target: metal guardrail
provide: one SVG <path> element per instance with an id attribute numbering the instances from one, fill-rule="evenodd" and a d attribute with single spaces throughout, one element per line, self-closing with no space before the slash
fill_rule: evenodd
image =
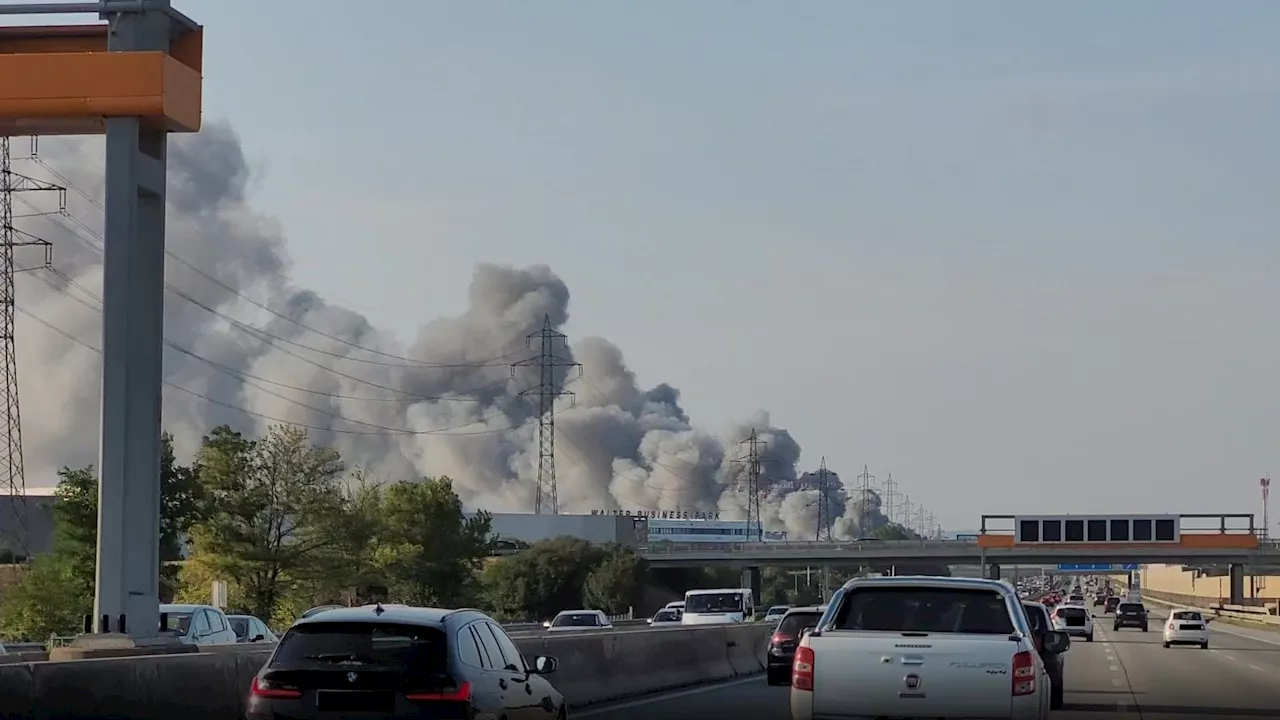
<path id="1" fill-rule="evenodd" d="M 955 548 L 962 545 L 977 548 L 977 541 L 939 540 L 890 540 L 886 541 L 839 541 L 833 542 L 811 541 L 798 541 L 751 543 L 731 543 L 709 542 L 687 543 L 664 543 L 637 546 L 637 550 L 644 554 L 654 555 L 712 551 L 730 553 L 747 551 L 758 552 L 793 553 L 797 551 L 856 551 L 876 549 L 888 550 L 903 549 Z"/>
<path id="2" fill-rule="evenodd" d="M 1194 610 L 1211 617 L 1219 617 L 1275 627 L 1280 627 L 1280 616 L 1275 616 L 1258 612 L 1239 611 L 1216 608 L 1205 608 L 1170 602 L 1151 597 L 1143 596 L 1143 601 L 1158 604 L 1175 609 Z"/>
<path id="3" fill-rule="evenodd" d="M 77 636 L 73 635 L 63 636 L 51 635 L 47 642 L 24 642 L 2 643 L 8 654 L 31 653 L 46 652 L 54 648 L 64 647 L 70 644 Z M 610 616 L 608 617 L 616 629 L 639 629 L 647 625 L 647 619 L 634 619 L 634 612 Z M 538 632 L 544 630 L 543 623 L 508 623 L 501 625 L 510 632 L 515 633 Z M 228 647 L 234 647 L 263 644 L 237 643 Z M 278 631 L 276 635 L 283 635 L 283 631 Z"/>

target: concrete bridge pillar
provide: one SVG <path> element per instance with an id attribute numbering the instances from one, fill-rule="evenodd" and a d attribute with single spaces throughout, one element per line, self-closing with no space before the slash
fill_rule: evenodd
<path id="1" fill-rule="evenodd" d="M 1243 605 L 1245 597 L 1244 568 L 1243 564 L 1233 563 L 1229 565 L 1229 599 L 1228 604 L 1235 605 Z"/>
<path id="2" fill-rule="evenodd" d="M 747 567 L 743 569 L 741 579 L 741 587 L 751 589 L 754 599 L 757 604 L 761 602 L 762 585 L 761 572 L 759 567 Z"/>

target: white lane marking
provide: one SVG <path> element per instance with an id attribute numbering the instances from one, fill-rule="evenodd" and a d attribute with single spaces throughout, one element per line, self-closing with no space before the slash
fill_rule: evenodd
<path id="1" fill-rule="evenodd" d="M 735 680 L 663 694 L 636 700 L 608 705 L 597 708 L 588 708 L 572 712 L 573 717 L 578 718 L 615 712 L 619 710 L 641 706 L 663 701 L 672 700 L 753 682 L 764 682 L 764 674 L 762 673 Z"/>
<path id="2" fill-rule="evenodd" d="M 1223 654 L 1222 656 L 1227 659 L 1234 661 L 1238 661 L 1238 658 L 1235 657 L 1231 655 Z"/>
<path id="3" fill-rule="evenodd" d="M 1250 668 L 1260 672 L 1266 672 L 1263 668 L 1256 665 L 1250 664 L 1249 666 Z"/>
<path id="4" fill-rule="evenodd" d="M 1110 665 L 1110 670 L 1113 672 L 1118 672 L 1119 668 L 1115 665 Z"/>
<path id="5" fill-rule="evenodd" d="M 1119 687 L 1121 687 L 1123 684 L 1122 680 L 1118 678 L 1112 678 L 1112 682 L 1114 686 Z"/>

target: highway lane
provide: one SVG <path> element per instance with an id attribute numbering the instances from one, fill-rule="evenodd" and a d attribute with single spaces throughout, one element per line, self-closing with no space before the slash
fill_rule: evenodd
<path id="1" fill-rule="evenodd" d="M 1218 720 L 1248 718 L 1280 718 L 1280 638 L 1266 641 L 1212 629 L 1210 650 L 1188 647 L 1162 648 L 1161 613 L 1154 614 L 1150 632 L 1111 629 L 1109 616 L 1098 616 L 1094 642 L 1074 641 L 1067 655 L 1065 670 L 1065 708 L 1051 713 L 1051 720 Z M 768 686 L 761 675 L 720 684 L 577 711 L 570 716 L 595 720 L 635 720 L 659 718 L 666 720 L 726 720 L 737 719 L 788 720 L 788 688 Z"/>
<path id="2" fill-rule="evenodd" d="M 1155 613 L 1149 633 L 1128 629 L 1112 631 L 1109 616 L 1099 617 L 1094 643 L 1074 642 L 1068 656 L 1066 677 L 1067 705 L 1054 719 L 1077 720 L 1103 713 L 1146 720 L 1206 720 L 1216 718 L 1280 718 L 1280 647 L 1212 628 L 1209 651 L 1193 647 L 1162 648 L 1162 613 Z"/>

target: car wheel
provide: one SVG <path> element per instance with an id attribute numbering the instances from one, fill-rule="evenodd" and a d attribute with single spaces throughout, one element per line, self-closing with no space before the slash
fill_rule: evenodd
<path id="1" fill-rule="evenodd" d="M 1205 649 L 1205 650 L 1209 649 L 1209 644 L 1207 641 L 1201 644 L 1201 649 Z"/>
<path id="2" fill-rule="evenodd" d="M 1142 628 L 1142 632 L 1148 632 L 1149 628 L 1149 627 L 1144 625 Z"/>
<path id="3" fill-rule="evenodd" d="M 1089 634 L 1085 636 L 1086 641 L 1089 642 L 1093 642 L 1094 638 L 1094 637 L 1093 633 L 1089 633 Z"/>
<path id="4" fill-rule="evenodd" d="M 768 685 L 775 686 L 783 685 L 787 684 L 787 678 L 783 673 L 784 668 L 780 668 L 770 667 L 767 671 L 767 681 Z"/>
<path id="5" fill-rule="evenodd" d="M 1064 687 L 1059 683 L 1053 683 L 1051 687 L 1050 710 L 1060 710 L 1064 704 Z"/>
<path id="6" fill-rule="evenodd" d="M 1172 643 L 1167 642 L 1163 642 L 1162 644 L 1164 649 L 1166 649 L 1170 648 L 1171 644 Z"/>

